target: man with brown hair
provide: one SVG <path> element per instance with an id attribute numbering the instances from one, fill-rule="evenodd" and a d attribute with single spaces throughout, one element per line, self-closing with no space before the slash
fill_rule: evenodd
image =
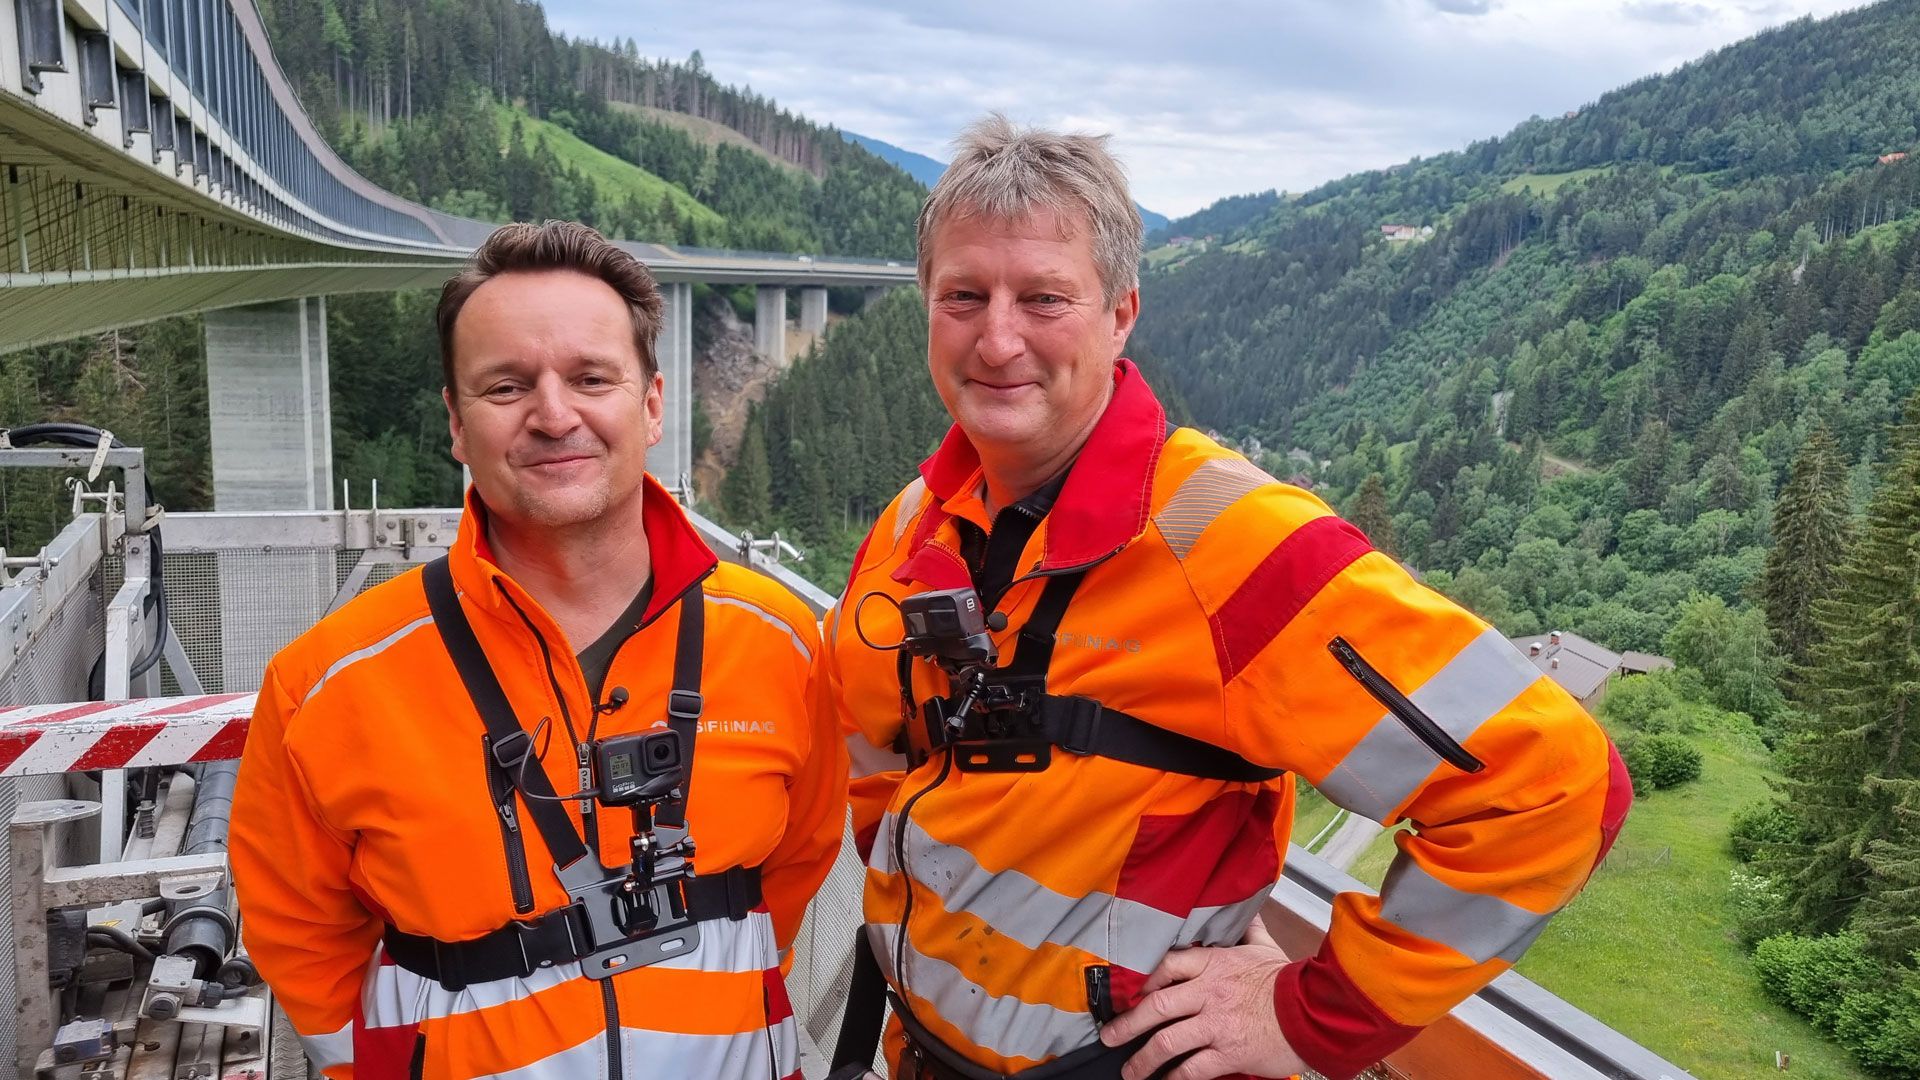
<path id="1" fill-rule="evenodd" d="M 445 287 L 437 316 L 453 454 L 473 472 L 464 521 L 447 557 L 366 592 L 279 653 L 265 674 L 236 792 L 231 845 L 246 945 L 318 1064 L 330 1077 L 798 1077 L 798 1033 L 781 976 L 782 957 L 841 840 L 846 765 L 837 732 L 808 718 L 809 669 L 817 643 L 813 618 L 791 595 L 748 569 L 718 563 L 664 488 L 644 474 L 648 447 L 661 439 L 663 383 L 652 352 L 662 306 L 650 273 L 587 226 L 554 222 L 500 228 Z"/>

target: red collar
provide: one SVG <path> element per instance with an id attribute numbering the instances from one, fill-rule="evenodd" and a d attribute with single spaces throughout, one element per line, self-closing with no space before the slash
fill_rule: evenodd
<path id="1" fill-rule="evenodd" d="M 672 496 L 651 474 L 644 475 L 643 524 L 648 540 L 653 589 L 642 623 L 650 623 L 717 566 L 717 555 L 707 546 Z M 484 577 L 497 576 L 511 583 L 511 579 L 493 563 L 484 525 L 487 510 L 476 489 L 469 487 L 459 533 L 452 551 L 456 581 L 464 577 L 463 569 L 470 567 L 481 575 L 481 581 L 461 581 L 461 588 L 473 600 L 489 606 L 497 602 L 497 591 L 490 587 L 478 590 L 471 586 L 484 584 Z"/>
<path id="2" fill-rule="evenodd" d="M 1099 561 L 1145 534 L 1149 518 L 1153 478 L 1166 435 L 1166 413 L 1132 361 L 1122 358 L 1115 363 L 1113 396 L 1070 470 L 1064 486 L 1047 519 L 1046 548 L 1037 571 L 1044 573 Z M 961 493 L 980 471 L 979 453 L 957 423 L 951 427 L 940 448 L 919 467 L 930 493 L 941 503 Z M 922 529 L 919 539 L 924 540 L 932 531 Z"/>

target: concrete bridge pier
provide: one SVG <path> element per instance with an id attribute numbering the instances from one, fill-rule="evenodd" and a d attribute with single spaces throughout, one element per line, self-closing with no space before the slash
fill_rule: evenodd
<path id="1" fill-rule="evenodd" d="M 800 289 L 799 331 L 806 343 L 804 347 L 809 348 L 818 343 L 825 333 L 828 321 L 828 293 L 825 287 L 808 287 Z"/>
<path id="2" fill-rule="evenodd" d="M 204 318 L 215 509 L 224 511 L 332 509 L 333 480 L 325 298 L 309 298 L 209 311 Z"/>
<path id="3" fill-rule="evenodd" d="M 788 364 L 786 341 L 786 287 L 769 285 L 756 286 L 755 323 L 755 349 L 778 369 L 785 369 Z"/>
<path id="4" fill-rule="evenodd" d="M 221 511 L 331 510 L 333 481 L 325 300 L 320 296 L 287 301 L 214 310 L 204 316 L 215 509 Z M 334 552 L 292 550 L 265 555 L 248 550 L 218 555 L 222 625 L 261 628 L 243 637 L 251 646 L 229 645 L 222 653 L 222 688 L 231 692 L 254 689 L 271 654 L 322 615 L 339 585 Z"/>
<path id="5" fill-rule="evenodd" d="M 692 284 L 684 282 L 660 284 L 664 305 L 662 322 L 655 346 L 656 359 L 664 381 L 663 436 L 661 442 L 649 450 L 649 471 L 668 488 L 683 492 L 690 479 L 693 462 L 691 445 L 692 363 Z"/>

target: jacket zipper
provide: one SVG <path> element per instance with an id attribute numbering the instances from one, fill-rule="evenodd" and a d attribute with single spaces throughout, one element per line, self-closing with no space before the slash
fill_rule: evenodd
<path id="1" fill-rule="evenodd" d="M 621 1028 L 617 997 L 612 978 L 601 980 L 607 1022 L 608 1048 L 608 1080 L 622 1080 L 623 1072 Z"/>
<path id="2" fill-rule="evenodd" d="M 1087 967 L 1084 972 L 1090 1014 L 1097 1025 L 1104 1025 L 1115 1017 L 1111 994 L 1111 967 L 1106 964 L 1095 964 Z"/>
<path id="3" fill-rule="evenodd" d="M 1416 706 L 1389 681 L 1381 675 L 1341 636 L 1336 636 L 1328 644 L 1329 650 L 1360 684 L 1430 750 L 1447 763 L 1466 773 L 1478 773 L 1485 768 L 1484 764 L 1444 731 L 1439 725 Z"/>
<path id="4" fill-rule="evenodd" d="M 491 736 L 483 736 L 488 781 L 500 822 L 501 835 L 508 868 L 511 892 L 516 913 L 524 915 L 534 911 L 534 897 L 515 802 L 515 792 L 510 781 L 493 761 Z"/>

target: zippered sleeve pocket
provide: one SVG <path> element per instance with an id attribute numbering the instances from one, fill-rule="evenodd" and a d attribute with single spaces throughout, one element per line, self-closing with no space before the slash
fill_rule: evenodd
<path id="1" fill-rule="evenodd" d="M 1344 637 L 1336 636 L 1328 644 L 1329 650 L 1347 671 L 1416 738 L 1442 760 L 1463 772 L 1478 773 L 1486 766 L 1465 748 L 1370 664 Z"/>

